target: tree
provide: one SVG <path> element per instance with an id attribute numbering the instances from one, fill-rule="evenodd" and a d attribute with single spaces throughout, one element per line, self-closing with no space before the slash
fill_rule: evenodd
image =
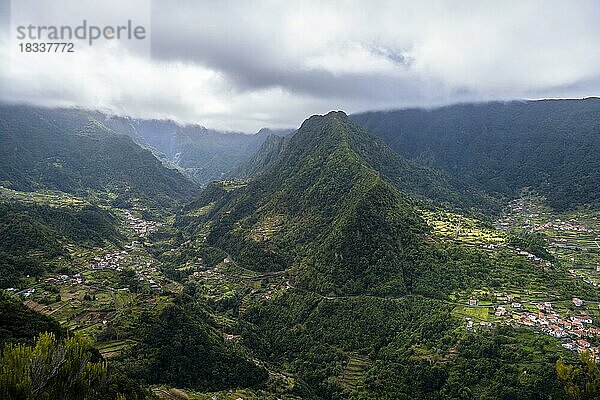
<path id="1" fill-rule="evenodd" d="M 0 360 L 0 397 L 7 399 L 60 399 L 70 400 L 83 399 L 93 394 L 95 390 L 103 385 L 106 375 L 106 363 L 100 360 L 93 352 L 92 343 L 81 335 L 76 335 L 58 342 L 53 333 L 43 333 L 38 338 L 34 346 L 7 344 Z"/>
<path id="2" fill-rule="evenodd" d="M 580 363 L 574 365 L 565 363 L 561 358 L 556 362 L 556 368 L 557 374 L 563 383 L 565 392 L 571 399 L 580 400 L 597 399 L 600 395 L 600 369 L 596 363 L 590 352 L 586 352 L 579 355 Z"/>

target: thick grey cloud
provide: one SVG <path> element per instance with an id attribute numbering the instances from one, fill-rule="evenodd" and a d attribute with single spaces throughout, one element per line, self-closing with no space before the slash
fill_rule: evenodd
<path id="1" fill-rule="evenodd" d="M 3 69 L 0 76 L 3 100 L 104 108 L 139 116 L 168 117 L 226 129 L 255 130 L 263 125 L 294 126 L 309 114 L 337 109 L 353 112 L 371 109 L 438 105 L 456 102 L 500 99 L 592 96 L 600 93 L 600 3 L 596 1 L 420 1 L 156 1 L 152 2 L 152 58 L 144 59 L 125 53 L 116 54 L 94 49 L 88 60 L 103 58 L 101 71 L 91 68 L 92 61 L 68 65 L 67 73 L 40 78 L 42 71 L 22 75 Z M 54 67 L 61 68 L 60 59 Z"/>

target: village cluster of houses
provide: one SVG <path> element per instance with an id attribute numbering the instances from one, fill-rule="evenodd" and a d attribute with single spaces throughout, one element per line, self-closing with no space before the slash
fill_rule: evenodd
<path id="1" fill-rule="evenodd" d="M 501 230 L 508 231 L 514 227 L 515 220 L 515 216 L 522 215 L 527 211 L 527 207 L 526 203 L 524 199 L 517 199 L 509 204 L 507 211 L 506 216 L 496 224 L 496 228 Z M 523 228 L 530 228 L 530 219 L 539 217 L 539 214 L 529 214 Z"/>
<path id="2" fill-rule="evenodd" d="M 134 240 L 131 244 L 126 246 L 121 250 L 104 254 L 105 255 L 95 257 L 92 262 L 87 267 L 88 270 L 108 270 L 123 271 L 123 264 L 130 253 L 141 245 L 140 241 Z M 146 283 L 152 289 L 160 293 L 164 290 L 156 279 L 157 268 L 152 266 L 153 261 L 141 261 L 134 261 L 130 263 L 138 281 Z M 161 222 L 147 221 L 134 217 L 129 211 L 125 211 L 125 218 L 130 227 L 134 230 L 139 237 L 143 237 L 158 230 L 162 226 Z M 64 274 L 48 277 L 43 280 L 44 284 L 67 285 L 77 285 L 86 284 L 87 282 L 80 272 L 71 276 Z M 4 290 L 11 294 L 19 296 L 23 298 L 28 298 L 36 292 L 36 288 L 31 287 L 23 290 L 19 290 L 15 288 L 8 288 Z M 117 289 L 120 290 L 128 290 L 128 288 Z"/>
<path id="3" fill-rule="evenodd" d="M 125 219 L 129 225 L 134 231 L 138 236 L 143 237 L 148 235 L 159 230 L 162 225 L 162 223 L 154 221 L 147 221 L 136 217 L 132 215 L 130 211 L 125 210 Z"/>
<path id="4" fill-rule="evenodd" d="M 125 246 L 123 250 L 114 252 L 108 253 L 101 257 L 96 257 L 93 263 L 87 267 L 92 270 L 102 270 L 106 269 L 122 271 L 123 267 L 122 265 L 126 258 L 126 256 L 141 245 L 140 241 L 135 240 L 129 245 Z M 141 238 L 142 238 L 161 229 L 162 223 L 154 221 L 148 221 L 134 216 L 129 210 L 124 210 L 124 217 L 130 228 Z M 151 267 L 151 260 L 144 262 L 136 262 L 131 266 L 136 275 L 138 281 L 148 283 L 151 289 L 160 292 L 164 291 L 155 279 L 152 274 L 156 272 L 156 268 Z"/>
<path id="5" fill-rule="evenodd" d="M 565 222 L 560 219 L 556 219 L 555 221 L 549 221 L 541 225 L 533 227 L 533 231 L 545 231 L 549 230 L 564 231 L 570 231 L 586 233 L 590 233 L 594 231 L 593 229 L 578 225 L 577 221 L 572 219 L 566 222 Z"/>
<path id="6" fill-rule="evenodd" d="M 534 328 L 541 332 L 553 337 L 559 338 L 564 340 L 562 346 L 568 349 L 580 352 L 591 351 L 595 357 L 597 361 L 600 361 L 600 347 L 594 346 L 583 338 L 600 338 L 600 330 L 592 326 L 593 320 L 589 315 L 573 315 L 568 318 L 564 318 L 552 309 L 552 304 L 548 302 L 540 303 L 536 303 L 537 312 L 523 311 L 523 305 L 517 302 L 513 302 L 509 305 L 503 306 L 497 306 L 495 313 L 495 317 L 508 317 L 503 321 L 512 324 L 514 323 Z M 572 301 L 575 307 L 580 308 L 584 306 L 584 301 L 578 298 L 573 298 Z"/>
<path id="7" fill-rule="evenodd" d="M 156 291 L 162 293 L 163 290 L 159 283 L 157 282 L 152 274 L 158 272 L 157 268 L 152 266 L 153 261 L 147 261 L 140 264 L 133 265 L 133 269 L 136 274 L 138 281 L 147 283 L 151 289 Z"/>
<path id="8" fill-rule="evenodd" d="M 119 271 L 123 269 L 119 264 L 125 259 L 125 255 L 129 252 L 127 250 L 124 250 L 111 253 L 107 253 L 103 256 L 99 256 L 94 258 L 94 262 L 88 266 L 89 269 L 94 270 L 104 270 L 106 269 Z"/>
<path id="9" fill-rule="evenodd" d="M 122 265 L 125 260 L 127 255 L 141 245 L 138 241 L 134 241 L 129 245 L 125 246 L 123 250 L 106 254 L 103 256 L 94 257 L 94 262 L 87 267 L 92 270 L 103 270 L 107 269 L 111 270 L 122 271 L 123 267 Z M 137 281 L 148 283 L 151 289 L 162 293 L 162 287 L 155 280 L 152 274 L 157 272 L 157 268 L 152 267 L 152 261 L 137 261 L 133 263 L 132 268 L 136 275 Z"/>
<path id="10" fill-rule="evenodd" d="M 64 274 L 53 277 L 49 277 L 45 279 L 45 283 L 51 283 L 61 285 L 69 284 L 76 285 L 85 283 L 85 278 L 80 275 L 82 274 L 78 273 L 70 277 Z"/>
<path id="11" fill-rule="evenodd" d="M 529 213 L 524 222 L 520 227 L 526 229 L 530 229 L 534 231 L 542 232 L 551 230 L 558 231 L 567 231 L 585 233 L 593 233 L 595 229 L 584 226 L 574 219 L 570 219 L 567 221 L 562 221 L 559 217 L 553 220 L 549 220 L 542 224 L 536 225 L 532 223 L 532 219 L 541 217 L 539 213 Z M 497 223 L 496 228 L 507 231 L 515 227 L 515 216 L 524 215 L 528 210 L 528 203 L 523 199 L 518 199 L 508 205 L 507 215 Z"/>
<path id="12" fill-rule="evenodd" d="M 134 241 L 129 245 L 125 246 L 123 250 L 107 253 L 102 256 L 98 256 L 94 258 L 94 262 L 92 264 L 88 265 L 88 269 L 95 270 L 105 270 L 105 269 L 121 271 L 122 269 L 122 264 L 128 254 L 134 250 L 139 245 L 139 241 Z"/>
<path id="13" fill-rule="evenodd" d="M 85 283 L 85 279 L 80 275 L 82 274 L 77 273 L 71 277 L 65 274 L 58 275 L 54 277 L 48 277 L 42 282 L 50 284 L 64 285 L 68 284 L 75 285 Z M 4 290 L 9 293 L 19 295 L 24 298 L 28 298 L 36 292 L 36 288 L 29 288 L 19 291 L 18 289 L 10 287 Z"/>
<path id="14" fill-rule="evenodd" d="M 94 258 L 94 262 L 87 266 L 89 270 L 108 270 L 123 271 L 122 263 L 126 258 L 125 256 L 135 248 L 140 242 L 134 241 L 131 245 L 125 246 L 125 250 L 109 253 L 102 256 L 98 256 Z M 142 261 L 140 262 L 135 262 L 132 267 L 138 281 L 147 283 L 152 289 L 162 293 L 162 288 L 152 275 L 157 272 L 157 268 L 152 266 L 152 261 Z M 67 284 L 77 285 L 86 283 L 85 279 L 79 272 L 71 277 L 67 275 L 59 275 L 55 277 L 48 277 L 43 282 L 62 285 Z M 24 296 L 29 297 L 33 292 Z"/>
<path id="15" fill-rule="evenodd" d="M 593 320 L 590 315 L 572 315 L 565 319 L 554 310 L 550 302 L 536 303 L 537 312 L 527 311 L 521 302 L 514 301 L 513 295 L 507 295 L 508 304 L 496 306 L 494 315 L 500 323 L 526 326 L 553 337 L 561 339 L 563 347 L 573 351 L 583 352 L 590 351 L 597 362 L 600 362 L 600 346 L 596 346 L 587 340 L 592 340 L 595 344 L 600 338 L 600 329 L 592 326 Z M 487 321 L 480 321 L 477 328 L 472 318 L 466 317 L 466 328 L 470 330 L 485 329 L 492 327 L 491 323 Z M 584 300 L 577 298 L 572 298 L 573 305 L 580 310 L 585 306 Z M 478 306 L 478 299 L 469 299 L 469 306 L 474 307 Z"/>
<path id="16" fill-rule="evenodd" d="M 542 262 L 548 267 L 552 266 L 552 263 L 548 261 L 545 261 L 541 258 L 531 253 L 517 248 L 518 252 L 519 250 L 519 255 L 520 255 L 524 256 L 533 261 L 538 262 Z"/>

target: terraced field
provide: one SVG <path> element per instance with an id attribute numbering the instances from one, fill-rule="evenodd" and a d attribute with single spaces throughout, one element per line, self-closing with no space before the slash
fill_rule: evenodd
<path id="1" fill-rule="evenodd" d="M 526 192 L 521 197 L 510 204 L 504 217 L 496 225 L 506 230 L 511 229 L 518 229 L 541 233 L 547 238 L 549 250 L 564 267 L 571 271 L 573 277 L 595 287 L 600 285 L 600 215 L 600 211 L 586 208 L 560 213 L 556 213 L 545 205 L 545 198 Z"/>
<path id="2" fill-rule="evenodd" d="M 371 361 L 365 356 L 354 353 L 350 355 L 350 358 L 343 371 L 340 380 L 342 387 L 348 390 L 355 390 L 357 386 L 363 378 L 371 363 Z"/>
<path id="3" fill-rule="evenodd" d="M 109 341 L 100 343 L 96 346 L 104 358 L 109 358 L 114 357 L 120 354 L 126 347 L 135 343 L 135 341 L 129 340 L 117 340 L 113 341 Z"/>
<path id="4" fill-rule="evenodd" d="M 504 244 L 506 240 L 505 233 L 484 222 L 458 214 L 445 211 L 439 211 L 421 210 L 421 214 L 429 226 L 432 228 L 434 235 L 446 239 L 452 239 L 465 244 L 480 246 L 496 246 Z"/>
<path id="5" fill-rule="evenodd" d="M 23 192 L 14 190 L 0 186 L 0 199 L 13 202 L 19 202 L 33 204 L 40 204 L 58 207 L 62 207 L 66 206 L 73 207 L 79 207 L 90 204 L 89 202 L 81 198 L 79 198 L 63 192 L 51 191 Z"/>

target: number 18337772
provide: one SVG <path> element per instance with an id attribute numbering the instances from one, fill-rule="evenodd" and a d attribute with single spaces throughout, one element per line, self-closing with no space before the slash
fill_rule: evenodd
<path id="1" fill-rule="evenodd" d="M 74 43 L 66 42 L 23 42 L 19 43 L 19 52 L 26 53 L 74 53 Z"/>

